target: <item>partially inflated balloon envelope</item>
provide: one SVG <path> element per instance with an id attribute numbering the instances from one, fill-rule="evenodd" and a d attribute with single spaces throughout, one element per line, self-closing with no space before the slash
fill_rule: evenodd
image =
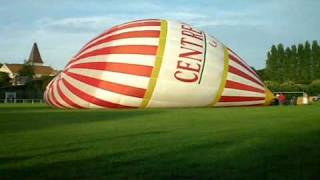
<path id="1" fill-rule="evenodd" d="M 69 62 L 63 71 L 54 78 L 48 85 L 44 95 L 45 101 L 50 105 L 60 108 L 142 108 L 165 107 L 190 107 L 268 105 L 273 98 L 272 93 L 267 89 L 254 70 L 243 61 L 237 54 L 213 37 L 187 24 L 172 21 L 152 19 L 134 21 L 113 27 L 99 35 L 86 44 Z"/>

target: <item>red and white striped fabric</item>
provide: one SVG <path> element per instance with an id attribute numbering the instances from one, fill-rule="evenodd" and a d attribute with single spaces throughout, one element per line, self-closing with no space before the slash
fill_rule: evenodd
<path id="1" fill-rule="evenodd" d="M 258 76 L 254 70 L 241 59 L 238 55 L 228 48 L 228 71 L 227 75 L 224 89 L 222 94 L 219 100 L 215 106 L 227 106 L 260 105 L 265 103 L 266 90 L 263 83 Z"/>
<path id="2" fill-rule="evenodd" d="M 148 87 L 148 83 L 151 75 L 159 42 L 160 28 L 160 20 L 142 20 L 128 23 L 114 27 L 98 36 L 85 45 L 71 60 L 63 71 L 49 84 L 44 96 L 47 103 L 56 107 L 63 108 L 126 108 L 139 107 L 145 92 Z"/>

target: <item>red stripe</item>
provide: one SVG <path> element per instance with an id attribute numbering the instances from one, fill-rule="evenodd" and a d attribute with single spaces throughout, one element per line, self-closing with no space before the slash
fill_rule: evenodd
<path id="1" fill-rule="evenodd" d="M 115 46 L 107 47 L 99 49 L 83 54 L 75 59 L 71 60 L 68 64 L 68 65 L 75 62 L 80 59 L 85 58 L 92 56 L 104 55 L 109 54 L 134 54 L 151 55 L 155 55 L 157 51 L 157 47 L 159 46 L 143 45 L 125 45 L 121 46 Z"/>
<path id="2" fill-rule="evenodd" d="M 139 19 L 141 20 L 136 20 L 128 22 L 115 26 L 115 27 L 119 27 L 130 24 L 134 23 L 143 22 L 149 22 L 147 23 L 152 22 L 159 22 L 162 20 L 160 19 Z"/>
<path id="3" fill-rule="evenodd" d="M 256 77 L 260 80 L 259 76 L 256 74 L 256 72 L 249 67 L 240 59 L 239 59 L 233 55 L 231 54 L 229 54 L 229 58 L 240 65 L 244 68 L 250 72 Z"/>
<path id="4" fill-rule="evenodd" d="M 264 97 L 248 97 L 232 96 L 221 96 L 220 100 L 218 101 L 221 102 L 234 102 L 249 101 L 256 101 L 263 100 L 266 98 Z"/>
<path id="5" fill-rule="evenodd" d="M 69 72 L 67 72 L 65 73 L 73 78 L 90 85 L 95 87 L 107 90 L 113 92 L 125 95 L 141 98 L 143 98 L 146 90 L 145 89 L 133 87 L 115 83 L 110 82 L 106 81 L 100 80 L 93 78 L 77 74 Z"/>
<path id="6" fill-rule="evenodd" d="M 257 88 L 251 86 L 236 82 L 229 80 L 227 80 L 225 88 L 229 88 L 243 90 L 257 92 L 261 93 L 265 93 L 265 91 L 261 89 Z"/>
<path id="7" fill-rule="evenodd" d="M 84 48 L 76 55 L 74 56 L 76 57 L 80 54 L 84 52 L 86 50 L 94 46 L 96 46 L 100 44 L 112 41 L 121 39 L 136 38 L 155 38 L 159 37 L 160 33 L 160 31 L 158 30 L 147 30 L 143 31 L 138 31 L 126 32 L 110 36 L 108 36 L 93 43 Z"/>
<path id="8" fill-rule="evenodd" d="M 68 82 L 63 78 L 62 79 L 62 80 L 65 85 L 72 93 L 76 95 L 80 98 L 86 101 L 97 105 L 100 106 L 108 108 L 133 108 L 135 107 L 120 105 L 121 104 L 116 104 L 108 101 L 102 100 L 86 93 L 75 87 Z"/>
<path id="9" fill-rule="evenodd" d="M 59 106 L 63 108 L 67 108 L 59 102 L 56 98 L 54 94 L 54 82 L 53 85 L 51 88 L 51 95 L 54 103 Z"/>
<path id="10" fill-rule="evenodd" d="M 57 83 L 57 87 L 58 93 L 63 100 L 69 105 L 75 108 L 83 109 L 83 107 L 77 104 L 71 100 L 65 95 L 64 94 L 61 89 L 59 83 L 61 80 L 60 78 Z"/>
<path id="11" fill-rule="evenodd" d="M 229 72 L 233 73 L 240 76 L 244 78 L 252 81 L 262 86 L 263 87 L 265 86 L 261 83 L 263 82 L 258 81 L 254 78 L 247 74 L 234 67 L 230 65 L 229 66 Z"/>
<path id="12" fill-rule="evenodd" d="M 87 69 L 102 70 L 116 72 L 135 75 L 141 76 L 150 77 L 152 72 L 153 67 L 149 66 L 139 65 L 122 63 L 104 62 L 92 62 L 88 63 L 84 63 L 72 65 L 70 68 L 82 68 Z M 67 68 L 66 72 L 68 70 Z"/>
<path id="13" fill-rule="evenodd" d="M 161 24 L 161 22 L 160 21 L 154 22 L 150 21 L 152 22 L 141 22 L 137 21 L 136 23 L 132 22 L 117 26 L 116 26 L 112 28 L 107 31 L 106 31 L 89 41 L 83 48 L 84 48 L 91 43 L 96 40 L 110 33 L 114 33 L 113 32 L 129 28 L 145 26 L 160 26 Z"/>
<path id="14" fill-rule="evenodd" d="M 264 104 L 262 103 L 255 103 L 257 104 L 245 105 L 220 105 L 215 107 L 228 107 L 226 106 L 231 107 L 254 107 L 261 106 Z"/>

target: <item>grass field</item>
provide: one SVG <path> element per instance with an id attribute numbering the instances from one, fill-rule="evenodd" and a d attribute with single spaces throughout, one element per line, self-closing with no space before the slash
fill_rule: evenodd
<path id="1" fill-rule="evenodd" d="M 197 179 L 320 179 L 320 103 L 308 106 L 230 108 L 197 108 L 175 109 L 121 110 L 86 110 L 82 111 L 58 110 L 50 108 L 44 105 L 1 105 L 0 106 L 0 179 L 59 179 L 63 178 L 94 179 Z"/>

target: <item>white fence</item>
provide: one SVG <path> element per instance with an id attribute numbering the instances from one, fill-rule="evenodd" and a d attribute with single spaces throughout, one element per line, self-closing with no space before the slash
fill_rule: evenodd
<path id="1" fill-rule="evenodd" d="M 0 99 L 0 103 L 33 103 L 31 104 L 38 103 L 44 103 L 43 99 Z"/>

